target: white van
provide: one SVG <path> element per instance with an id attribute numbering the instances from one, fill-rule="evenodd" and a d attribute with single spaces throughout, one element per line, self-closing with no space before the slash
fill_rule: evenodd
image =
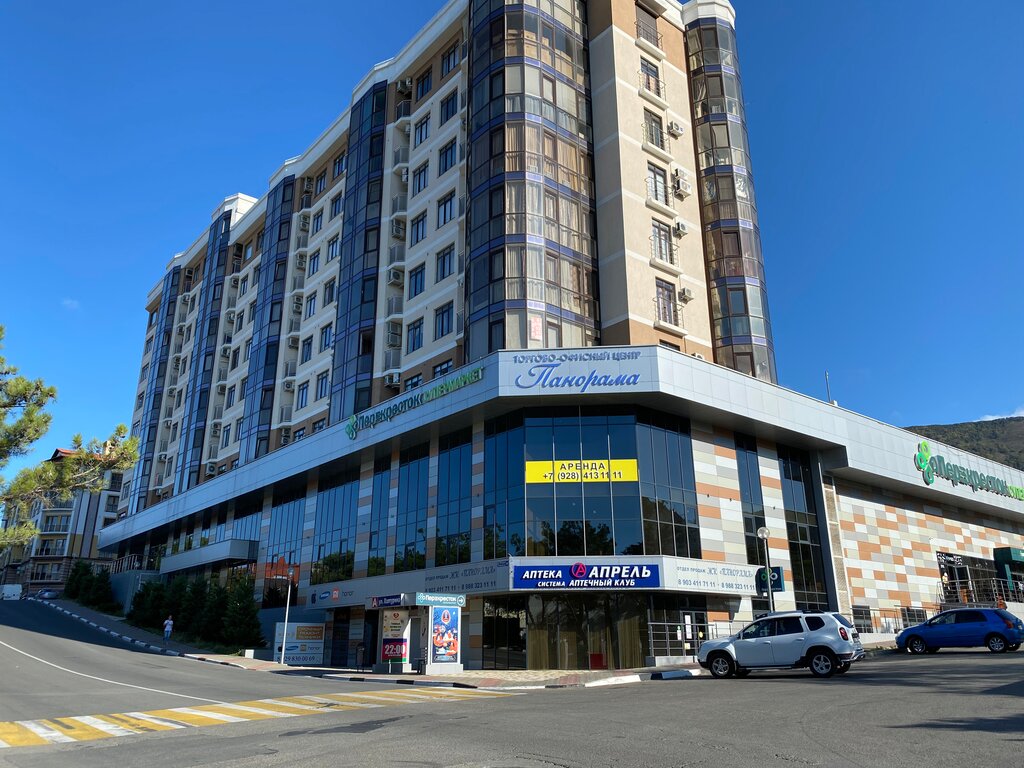
<path id="1" fill-rule="evenodd" d="M 22 594 L 22 585 L 18 584 L 11 585 L 2 585 L 2 600 L 17 600 L 21 598 Z"/>

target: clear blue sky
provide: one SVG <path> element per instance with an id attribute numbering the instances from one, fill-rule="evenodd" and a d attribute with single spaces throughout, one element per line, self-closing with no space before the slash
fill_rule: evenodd
<path id="1" fill-rule="evenodd" d="M 1020 231 L 1024 150 L 1021 145 L 1024 2 L 992 2 L 978 19 L 960 1 L 856 2 L 735 0 L 744 87 L 781 385 L 824 398 L 823 370 L 831 371 L 833 397 L 852 409 L 898 425 L 951 422 L 1024 412 L 1024 244 Z M 10 362 L 60 388 L 51 430 L 28 460 L 43 459 L 77 432 L 104 437 L 116 423 L 130 421 L 143 341 L 145 298 L 171 256 L 205 232 L 217 202 L 238 191 L 260 197 L 281 161 L 298 154 L 345 108 L 353 86 L 373 64 L 396 52 L 442 4 L 441 0 L 391 0 L 386 21 L 375 18 L 378 4 L 353 2 L 147 3 L 58 3 L 12 2 L 0 7 L 0 137 L 5 184 L 0 187 L 0 323 L 8 328 L 5 352 Z"/>

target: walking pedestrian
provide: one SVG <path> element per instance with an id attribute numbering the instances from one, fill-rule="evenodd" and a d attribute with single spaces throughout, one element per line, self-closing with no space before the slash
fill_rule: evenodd
<path id="1" fill-rule="evenodd" d="M 165 621 L 163 625 L 164 631 L 164 640 L 169 642 L 173 628 L 173 618 L 170 614 Z"/>

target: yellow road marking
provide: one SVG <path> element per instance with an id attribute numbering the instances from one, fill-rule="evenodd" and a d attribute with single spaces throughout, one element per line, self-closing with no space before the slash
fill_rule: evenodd
<path id="1" fill-rule="evenodd" d="M 219 707 L 211 705 L 200 708 L 200 711 L 207 711 L 218 712 L 249 720 L 258 720 L 273 719 L 281 716 L 281 714 L 263 709 L 252 708 L 241 705 L 226 704 Z"/>
<path id="2" fill-rule="evenodd" d="M 0 740 L 10 747 L 43 745 L 49 742 L 21 724 L 13 722 L 0 722 Z"/>
<path id="3" fill-rule="evenodd" d="M 37 723 L 53 729 L 77 741 L 93 740 L 103 738 L 108 738 L 108 734 L 96 728 L 75 720 L 68 718 L 54 718 L 45 720 L 38 720 Z"/>
<path id="4" fill-rule="evenodd" d="M 174 726 L 168 723 L 160 723 L 131 716 L 127 714 L 110 714 L 108 715 L 97 715 L 96 718 L 119 726 L 140 732 L 157 732 L 171 730 L 179 726 Z"/>
<path id="5" fill-rule="evenodd" d="M 238 702 L 241 706 L 245 706 L 271 712 L 275 712 L 287 715 L 303 715 L 312 713 L 308 710 L 295 706 L 288 706 L 281 702 L 277 702 L 273 700 L 253 700 L 249 701 Z"/>
<path id="6" fill-rule="evenodd" d="M 153 710 L 146 713 L 157 717 L 186 725 L 195 727 L 211 725 L 220 725 L 226 721 L 215 715 L 204 716 L 200 713 L 187 713 L 174 709 L 165 709 L 163 710 Z"/>

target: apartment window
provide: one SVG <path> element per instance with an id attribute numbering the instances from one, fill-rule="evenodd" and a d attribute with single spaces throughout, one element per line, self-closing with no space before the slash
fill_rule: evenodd
<path id="1" fill-rule="evenodd" d="M 417 374 L 405 380 L 404 387 L 406 391 L 414 389 L 422 385 L 422 374 Z"/>
<path id="2" fill-rule="evenodd" d="M 664 204 L 668 204 L 668 200 L 667 175 L 665 170 L 651 163 L 648 163 L 647 177 L 648 197 Z"/>
<path id="3" fill-rule="evenodd" d="M 318 251 L 310 256 L 308 264 L 308 276 L 311 277 L 319 270 L 320 262 L 320 253 Z"/>
<path id="4" fill-rule="evenodd" d="M 249 285 L 249 280 L 248 275 L 241 277 L 240 284 L 239 295 L 244 296 L 248 289 Z"/>
<path id="5" fill-rule="evenodd" d="M 454 259 L 454 245 L 450 245 L 436 253 L 435 276 L 435 282 L 439 282 L 452 274 Z"/>
<path id="6" fill-rule="evenodd" d="M 456 164 L 457 153 L 456 148 L 457 140 L 454 138 L 439 150 L 439 167 L 438 176 L 442 175 Z"/>
<path id="7" fill-rule="evenodd" d="M 423 190 L 428 186 L 429 168 L 429 161 L 416 169 L 413 173 L 411 194 L 414 196 Z"/>
<path id="8" fill-rule="evenodd" d="M 411 231 L 411 244 L 415 245 L 426 238 L 426 211 L 412 220 L 410 227 Z"/>
<path id="9" fill-rule="evenodd" d="M 223 427 L 222 434 L 221 448 L 226 448 L 230 445 L 231 441 L 231 425 L 229 424 Z"/>
<path id="10" fill-rule="evenodd" d="M 315 185 L 315 194 L 317 195 L 321 194 L 324 190 L 326 186 L 326 171 L 319 174 L 316 178 Z"/>
<path id="11" fill-rule="evenodd" d="M 336 178 L 345 172 L 347 163 L 347 154 L 343 152 L 335 158 L 333 165 L 333 178 Z"/>
<path id="12" fill-rule="evenodd" d="M 676 301 L 676 290 L 674 284 L 668 282 L 657 278 L 656 283 L 656 292 L 657 318 L 661 322 L 677 326 L 679 325 L 678 316 L 678 311 Z"/>
<path id="13" fill-rule="evenodd" d="M 256 256 L 263 252 L 263 243 L 265 231 L 261 229 L 258 233 L 255 239 Z"/>
<path id="14" fill-rule="evenodd" d="M 150 352 L 152 348 L 153 342 L 153 337 L 151 336 L 146 339 L 144 349 L 144 355 Z"/>
<path id="15" fill-rule="evenodd" d="M 301 345 L 301 355 L 300 359 L 302 363 L 306 363 L 311 359 L 312 353 L 312 346 L 313 340 L 311 336 L 302 340 Z"/>
<path id="16" fill-rule="evenodd" d="M 636 5 L 636 23 L 637 37 L 643 39 L 660 48 L 661 46 L 661 36 L 658 32 L 657 27 L 657 17 L 639 5 Z"/>
<path id="17" fill-rule="evenodd" d="M 320 338 L 319 351 L 322 352 L 330 348 L 332 344 L 333 334 L 333 324 L 329 324 L 320 329 Z"/>
<path id="18" fill-rule="evenodd" d="M 440 103 L 440 118 L 439 123 L 441 126 L 458 113 L 458 90 L 453 90 L 449 95 L 442 99 Z"/>
<path id="19" fill-rule="evenodd" d="M 244 310 L 239 310 L 236 316 L 236 320 L 234 328 L 235 332 L 240 332 L 244 326 L 245 312 Z"/>
<path id="20" fill-rule="evenodd" d="M 244 361 L 248 361 L 250 358 L 252 346 L 252 339 L 248 339 L 245 345 Z"/>
<path id="21" fill-rule="evenodd" d="M 316 395 L 317 401 L 328 396 L 329 392 L 329 375 L 327 371 L 322 373 L 318 374 L 316 381 Z"/>
<path id="22" fill-rule="evenodd" d="M 297 441 L 301 439 L 305 436 L 305 428 L 300 428 L 295 430 L 293 434 L 293 441 Z"/>
<path id="23" fill-rule="evenodd" d="M 451 333 L 453 324 L 454 308 L 452 301 L 435 310 L 434 327 L 434 339 L 437 340 Z"/>
<path id="24" fill-rule="evenodd" d="M 422 337 L 423 319 L 421 318 L 409 323 L 407 327 L 407 339 L 406 352 L 411 353 L 421 348 L 423 341 Z"/>
<path id="25" fill-rule="evenodd" d="M 254 242 L 250 241 L 244 245 L 244 260 L 247 261 L 252 258 L 253 254 L 253 243 Z"/>
<path id="26" fill-rule="evenodd" d="M 235 370 L 239 364 L 239 360 L 240 348 L 236 348 L 232 350 L 230 362 L 230 370 Z"/>
<path id="27" fill-rule="evenodd" d="M 420 265 L 410 271 L 408 277 L 408 298 L 411 299 L 422 293 L 425 286 L 425 265 Z"/>
<path id="28" fill-rule="evenodd" d="M 336 280 L 332 278 L 325 284 L 323 292 L 323 302 L 325 306 L 331 303 L 335 300 L 336 292 Z"/>
<path id="29" fill-rule="evenodd" d="M 657 65 L 647 59 L 641 58 L 641 84 L 644 89 L 662 98 L 666 97 L 665 96 L 664 88 L 661 82 Z"/>
<path id="30" fill-rule="evenodd" d="M 655 146 L 664 150 L 668 149 L 666 144 L 662 118 L 651 111 L 644 109 L 644 137 L 646 141 Z"/>
<path id="31" fill-rule="evenodd" d="M 441 64 L 441 77 L 443 78 L 457 66 L 460 60 L 460 43 L 456 42 L 443 54 Z"/>
<path id="32" fill-rule="evenodd" d="M 233 385 L 227 389 L 226 396 L 225 407 L 229 408 L 233 406 L 235 402 L 236 392 L 236 387 Z"/>
<path id="33" fill-rule="evenodd" d="M 254 301 L 249 304 L 249 324 L 252 324 L 254 322 L 256 313 L 256 301 Z"/>
<path id="34" fill-rule="evenodd" d="M 326 419 L 319 419 L 313 423 L 312 428 L 312 433 L 316 433 L 325 429 L 326 425 Z"/>
<path id="35" fill-rule="evenodd" d="M 342 210 L 342 196 L 340 193 L 331 199 L 330 210 L 330 217 L 332 220 L 340 214 Z"/>
<path id="36" fill-rule="evenodd" d="M 327 249 L 327 261 L 331 261 L 339 255 L 339 237 L 334 237 L 328 242 Z"/>
<path id="37" fill-rule="evenodd" d="M 432 70 L 428 69 L 427 71 L 416 79 L 415 89 L 416 101 L 419 101 L 426 97 L 430 92 L 432 88 Z"/>
<path id="38" fill-rule="evenodd" d="M 296 410 L 302 409 L 308 405 L 309 382 L 303 382 L 298 388 L 296 398 Z"/>
<path id="39" fill-rule="evenodd" d="M 451 371 L 453 367 L 453 361 L 450 359 L 438 364 L 433 367 L 433 378 L 437 378 L 445 375 Z"/>
<path id="40" fill-rule="evenodd" d="M 139 382 L 145 381 L 148 376 L 149 366 L 148 364 L 144 364 L 140 372 Z"/>
<path id="41" fill-rule="evenodd" d="M 652 232 L 651 236 L 652 252 L 652 257 L 668 264 L 675 264 L 676 261 L 670 226 L 668 224 L 652 218 Z"/>
<path id="42" fill-rule="evenodd" d="M 319 209 L 314 215 L 312 221 L 312 234 L 314 235 L 321 231 L 323 222 L 323 209 Z"/>
<path id="43" fill-rule="evenodd" d="M 430 115 L 428 114 L 415 124 L 414 146 L 418 146 L 422 143 L 429 137 L 430 125 Z"/>
<path id="44" fill-rule="evenodd" d="M 142 407 L 144 400 L 144 393 L 138 394 L 135 408 L 138 409 Z"/>
<path id="45" fill-rule="evenodd" d="M 454 202 L 455 198 L 455 192 L 454 190 L 439 200 L 437 204 L 437 228 L 441 227 L 453 219 L 455 210 Z"/>
<path id="46" fill-rule="evenodd" d="M 307 318 L 311 318 L 315 314 L 316 310 L 316 294 L 313 294 L 306 299 L 305 316 Z"/>

